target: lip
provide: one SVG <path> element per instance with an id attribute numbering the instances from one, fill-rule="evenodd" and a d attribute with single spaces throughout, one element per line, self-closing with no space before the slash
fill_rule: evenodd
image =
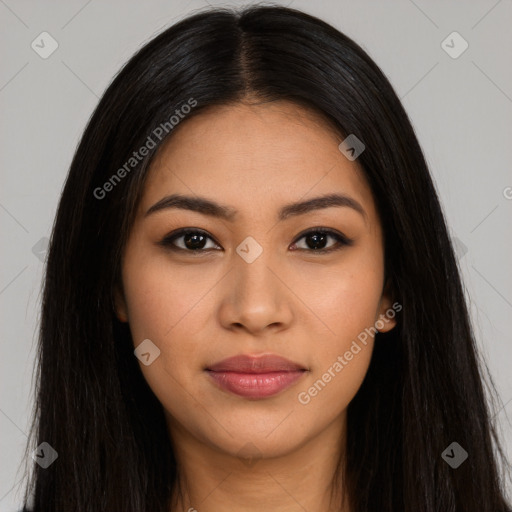
<path id="1" fill-rule="evenodd" d="M 218 387 L 233 394 L 247 398 L 260 399 L 276 395 L 296 382 L 308 371 L 304 366 L 274 354 L 260 356 L 240 355 L 229 358 L 210 366 L 206 370 Z"/>
<path id="2" fill-rule="evenodd" d="M 274 354 L 258 355 L 240 355 L 231 357 L 207 367 L 207 370 L 218 372 L 233 372 L 259 374 L 274 372 L 280 372 L 306 370 L 307 368 L 299 364 Z"/>

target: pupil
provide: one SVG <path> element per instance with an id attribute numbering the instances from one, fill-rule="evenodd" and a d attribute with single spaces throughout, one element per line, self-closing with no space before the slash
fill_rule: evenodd
<path id="1" fill-rule="evenodd" d="M 203 248 L 205 240 L 203 239 L 205 239 L 204 235 L 200 234 L 187 234 L 189 235 L 185 235 L 184 239 L 185 245 L 188 249 L 199 249 Z"/>
<path id="2" fill-rule="evenodd" d="M 316 234 L 311 234 L 307 236 L 307 240 L 309 241 L 313 240 L 313 244 L 312 242 L 313 247 L 311 247 L 311 244 L 307 243 L 310 248 L 316 249 L 320 249 L 324 247 L 318 247 L 318 245 L 322 246 L 321 245 L 325 244 L 326 238 L 326 234 L 322 233 L 317 234 L 315 233 Z"/>

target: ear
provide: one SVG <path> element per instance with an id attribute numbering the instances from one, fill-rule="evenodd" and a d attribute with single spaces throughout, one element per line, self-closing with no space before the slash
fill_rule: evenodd
<path id="1" fill-rule="evenodd" d="M 393 304 L 393 296 L 391 288 L 391 281 L 389 277 L 385 284 L 379 307 L 375 321 L 375 326 L 378 330 L 378 332 L 387 332 L 393 329 L 396 325 L 396 313 L 402 309 L 401 305 L 397 303 Z"/>
<path id="2" fill-rule="evenodd" d="M 128 318 L 126 301 L 124 295 L 121 285 L 116 285 L 114 291 L 114 308 L 116 316 L 120 322 L 128 322 Z"/>

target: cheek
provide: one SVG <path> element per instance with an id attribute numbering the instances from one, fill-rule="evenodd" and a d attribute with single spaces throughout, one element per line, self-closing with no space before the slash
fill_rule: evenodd
<path id="1" fill-rule="evenodd" d="M 382 294 L 383 269 L 377 255 L 360 256 L 355 253 L 343 263 L 345 264 L 327 273 L 320 270 L 307 272 L 308 278 L 302 282 L 301 294 L 315 318 L 328 343 L 321 343 L 327 353 L 333 350 L 341 350 L 361 333 L 364 329 L 374 325 Z"/>
<path id="2" fill-rule="evenodd" d="M 300 389 L 297 397 L 298 403 L 307 408 L 309 414 L 324 414 L 327 410 L 333 417 L 347 406 L 355 395 L 363 381 L 369 366 L 373 349 L 375 320 L 382 292 L 383 269 L 380 264 L 377 252 L 367 258 L 355 258 L 330 276 L 309 275 L 316 286 L 305 285 L 304 293 L 308 298 L 308 304 L 313 312 L 322 334 L 318 336 L 319 342 L 314 344 L 315 350 L 311 352 L 312 372 L 309 379 Z"/>
<path id="3" fill-rule="evenodd" d="M 328 423 L 336 418 L 340 413 L 346 409 L 358 391 L 366 375 L 370 363 L 373 346 L 373 339 L 363 344 L 357 341 L 355 345 L 349 344 L 348 350 L 330 354 L 326 359 L 316 366 L 309 380 L 298 390 L 296 398 L 297 404 L 296 408 L 306 417 L 313 418 L 322 418 L 324 423 Z M 350 354 L 350 360 L 346 357 Z"/>
<path id="4" fill-rule="evenodd" d="M 160 354 L 155 363 L 148 366 L 140 364 L 143 374 L 149 385 L 162 403 L 171 400 L 174 405 L 166 403 L 171 410 L 187 398 L 184 388 L 193 389 L 193 377 L 203 370 L 205 346 L 199 341 L 205 337 L 198 334 L 200 332 L 206 333 L 207 324 L 212 319 L 212 293 L 221 276 L 215 273 L 202 271 L 199 265 L 191 265 L 180 268 L 171 266 L 166 255 L 148 253 L 135 247 L 131 253 L 127 251 L 126 264 L 123 270 L 123 282 L 129 322 L 133 343 L 135 347 L 145 339 L 150 339 L 160 350 Z"/>
<path id="5" fill-rule="evenodd" d="M 125 268 L 123 280 L 130 330 L 135 348 L 145 339 L 150 339 L 160 350 L 159 356 L 149 365 L 139 364 L 146 381 L 159 400 L 167 410 L 179 410 L 182 405 L 191 399 L 185 390 L 192 386 L 190 379 L 194 372 L 194 363 L 199 370 L 200 346 L 195 342 L 194 329 L 198 329 L 197 316 L 202 314 L 203 303 L 200 299 L 213 284 L 209 285 L 208 280 L 202 280 L 196 287 L 186 272 L 170 272 L 165 262 L 154 257 L 126 259 L 132 265 Z"/>
<path id="6" fill-rule="evenodd" d="M 133 262 L 126 266 L 123 279 L 129 321 L 134 341 L 141 337 L 154 338 L 165 345 L 179 329 L 186 325 L 188 329 L 198 329 L 196 322 L 191 322 L 192 317 L 196 318 L 203 308 L 208 291 L 214 286 L 219 277 L 210 272 L 203 272 L 198 268 L 174 267 L 171 272 L 171 267 L 165 256 L 149 257 L 139 257 L 135 255 L 129 261 Z M 187 330 L 190 337 L 194 334 L 194 330 Z"/>

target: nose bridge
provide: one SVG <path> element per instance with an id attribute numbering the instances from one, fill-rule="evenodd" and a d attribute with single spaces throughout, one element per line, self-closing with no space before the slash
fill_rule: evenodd
<path id="1" fill-rule="evenodd" d="M 271 249 L 260 244 L 250 237 L 244 241 L 237 248 L 233 260 L 234 269 L 233 278 L 235 279 L 234 288 L 238 303 L 243 302 L 248 303 L 263 300 L 267 303 L 271 301 L 275 300 L 274 292 L 278 293 L 276 279 L 274 274 L 270 269 L 275 263 Z"/>
<path id="2" fill-rule="evenodd" d="M 276 275 L 277 271 L 277 259 L 270 248 L 248 237 L 237 248 L 233 254 L 232 269 L 230 273 L 230 280 L 222 311 L 222 320 L 224 324 L 235 324 L 244 326 L 249 330 L 256 332 L 272 324 L 287 324 L 291 319 L 291 310 L 285 288 Z"/>

